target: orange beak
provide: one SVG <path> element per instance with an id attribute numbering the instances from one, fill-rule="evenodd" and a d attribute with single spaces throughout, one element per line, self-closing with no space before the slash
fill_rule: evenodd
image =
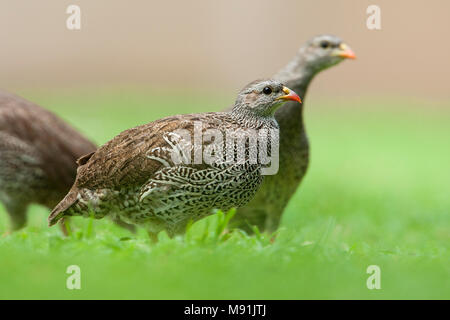
<path id="1" fill-rule="evenodd" d="M 301 103 L 303 103 L 302 102 L 299 96 L 293 91 L 286 87 L 283 87 L 283 91 L 286 95 L 278 97 L 276 100 L 280 100 L 289 101 L 289 100 L 294 101 Z"/>
<path id="2" fill-rule="evenodd" d="M 347 45 L 343 43 L 341 43 L 340 47 L 339 45 L 340 52 L 339 50 L 338 56 L 343 57 L 341 58 L 356 59 L 356 56 L 352 49 Z"/>

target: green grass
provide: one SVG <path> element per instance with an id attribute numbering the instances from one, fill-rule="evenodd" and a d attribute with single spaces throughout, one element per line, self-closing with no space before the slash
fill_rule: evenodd
<path id="1" fill-rule="evenodd" d="M 152 244 L 142 229 L 135 236 L 105 220 L 74 219 L 74 231 L 68 238 L 62 237 L 58 229 L 46 227 L 47 210 L 37 206 L 30 209 L 28 226 L 20 232 L 7 234 L 8 218 L 0 206 L 0 288 L 0 298 L 70 298 L 241 299 L 333 299 L 342 298 L 383 299 L 450 298 L 450 147 L 450 112 L 448 103 L 429 102 L 387 98 L 372 99 L 307 100 L 306 105 L 306 119 L 312 147 L 311 167 L 302 185 L 286 210 L 281 227 L 274 242 L 271 235 L 264 234 L 250 237 L 239 231 L 223 232 L 226 222 L 223 214 L 212 216 L 193 225 L 185 236 L 172 239 L 161 233 L 159 244 Z M 61 95 L 34 93 L 25 95 L 59 113 L 100 144 L 124 129 L 171 114 L 216 110 L 231 103 L 229 98 L 194 94 L 179 95 L 170 98 L 163 92 L 127 91 L 78 92 Z M 73 264 L 81 266 L 82 290 L 66 290 L 66 268 Z M 379 265 L 381 269 L 381 290 L 368 290 L 366 268 L 370 265 Z"/>

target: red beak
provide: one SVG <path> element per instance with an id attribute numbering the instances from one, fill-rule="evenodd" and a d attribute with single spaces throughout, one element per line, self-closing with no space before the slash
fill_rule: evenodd
<path id="1" fill-rule="evenodd" d="M 343 58 L 354 59 L 356 59 L 356 55 L 355 54 L 351 48 L 345 44 L 341 44 L 340 47 L 341 50 L 343 50 L 339 52 L 339 56 Z"/>
<path id="2" fill-rule="evenodd" d="M 277 98 L 278 101 L 278 99 L 287 101 L 291 100 L 292 101 L 296 101 L 300 103 L 302 103 L 302 102 L 299 96 L 293 91 L 286 87 L 283 87 L 283 92 L 287 94 L 285 95 Z"/>

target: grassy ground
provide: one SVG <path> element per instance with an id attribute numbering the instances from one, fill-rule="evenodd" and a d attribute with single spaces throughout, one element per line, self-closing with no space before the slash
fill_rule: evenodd
<path id="1" fill-rule="evenodd" d="M 152 245 L 143 229 L 135 236 L 107 222 L 79 218 L 74 221 L 75 229 L 70 237 L 63 239 L 58 229 L 46 227 L 47 210 L 36 206 L 30 209 L 28 227 L 13 234 L 7 234 L 8 218 L 0 206 L 0 290 L 0 298 L 166 298 L 309 299 L 361 298 L 365 299 L 386 298 L 450 298 L 450 170 L 449 166 L 450 110 L 448 104 L 381 98 L 376 101 L 364 99 L 330 101 L 306 101 L 308 129 L 312 144 L 312 165 L 304 182 L 287 209 L 276 241 L 271 244 L 269 235 L 248 236 L 236 230 L 223 237 L 220 232 L 224 225 L 223 216 L 213 216 L 195 224 L 184 238 L 169 239 L 162 233 L 158 245 Z M 166 99 L 164 93 L 142 93 L 131 90 L 125 94 L 116 92 L 85 92 L 58 96 L 34 93 L 26 95 L 64 116 L 99 143 L 103 143 L 121 130 L 170 114 L 191 111 L 217 110 L 231 101 L 223 97 L 189 95 Z M 66 267 L 76 264 L 81 268 L 82 290 L 66 290 Z M 377 264 L 381 269 L 381 290 L 368 290 L 366 267 Z"/>

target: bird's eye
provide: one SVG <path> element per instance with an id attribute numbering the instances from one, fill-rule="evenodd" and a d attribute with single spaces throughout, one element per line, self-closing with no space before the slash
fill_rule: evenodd
<path id="1" fill-rule="evenodd" d="M 263 89 L 263 93 L 267 95 L 271 94 L 272 92 L 272 88 L 268 87 L 266 87 Z"/>
<path id="2" fill-rule="evenodd" d="M 329 46 L 329 42 L 325 41 L 322 41 L 320 44 L 320 46 L 324 49 L 328 48 Z"/>

